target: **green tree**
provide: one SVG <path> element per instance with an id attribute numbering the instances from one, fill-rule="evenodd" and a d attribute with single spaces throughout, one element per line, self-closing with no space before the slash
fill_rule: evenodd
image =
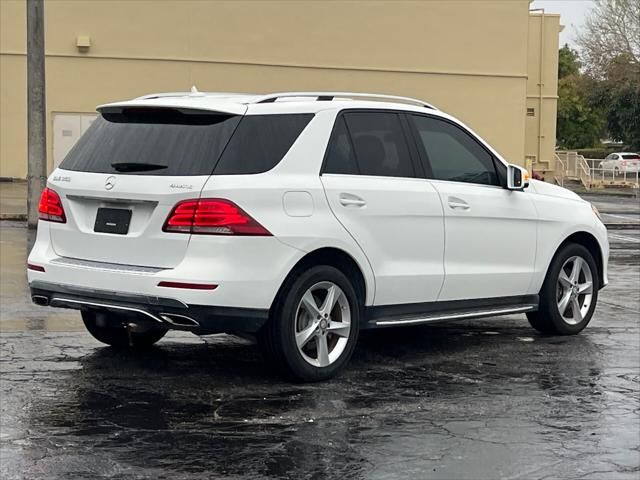
<path id="1" fill-rule="evenodd" d="M 559 51 L 558 78 L 561 79 L 573 75 L 578 75 L 581 65 L 579 61 L 577 52 L 569 47 L 566 43 Z"/>
<path id="2" fill-rule="evenodd" d="M 576 51 L 565 45 L 559 50 L 558 83 L 557 133 L 557 142 L 561 148 L 571 149 L 580 148 L 588 148 L 598 145 L 605 121 L 597 103 L 593 102 L 589 93 L 592 82 L 583 76 L 580 70 L 581 65 Z"/>
<path id="3" fill-rule="evenodd" d="M 640 150 L 640 84 L 634 85 L 629 84 L 615 90 L 607 115 L 607 127 L 612 137 L 617 140 L 622 140 L 634 150 Z"/>
<path id="4" fill-rule="evenodd" d="M 640 149 L 640 0 L 595 0 L 595 5 L 585 21 L 585 26 L 578 38 L 584 62 L 585 77 L 591 78 L 590 89 L 585 93 L 590 103 L 603 111 L 606 122 L 607 135 L 615 140 L 619 140 L 635 149 Z"/>
<path id="5" fill-rule="evenodd" d="M 607 131 L 610 138 L 623 142 L 634 150 L 640 150 L 640 66 L 635 64 L 625 54 L 617 58 L 609 61 L 602 80 L 598 81 L 597 87 L 592 92 L 593 101 L 605 111 Z"/>

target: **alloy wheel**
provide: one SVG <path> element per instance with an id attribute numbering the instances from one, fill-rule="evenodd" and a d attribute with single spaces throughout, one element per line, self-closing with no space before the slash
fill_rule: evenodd
<path id="1" fill-rule="evenodd" d="M 347 346 L 351 329 L 351 311 L 347 297 L 341 288 L 333 282 L 324 281 L 315 284 L 308 289 L 302 297 L 297 307 L 295 321 L 295 338 L 297 347 L 303 359 L 308 363 L 317 367 L 326 367 L 337 361 Z"/>
<path id="2" fill-rule="evenodd" d="M 581 256 L 573 256 L 566 260 L 560 270 L 557 283 L 557 291 L 556 298 L 558 310 L 562 318 L 567 324 L 574 325 L 581 323 L 589 311 L 592 302 L 593 294 L 593 275 L 588 263 Z"/>

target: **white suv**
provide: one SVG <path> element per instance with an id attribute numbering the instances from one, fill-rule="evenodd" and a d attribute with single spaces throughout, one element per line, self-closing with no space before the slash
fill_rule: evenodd
<path id="1" fill-rule="evenodd" d="M 369 94 L 341 93 L 292 93 L 261 96 L 196 92 L 152 95 L 98 107 L 100 116 L 49 178 L 41 199 L 37 239 L 28 260 L 28 277 L 34 303 L 80 310 L 88 331 L 101 342 L 123 348 L 145 347 L 158 341 L 170 328 L 198 333 L 256 334 L 269 359 L 299 380 L 326 380 L 344 366 L 353 352 L 360 329 L 388 327 L 525 312 L 534 328 L 546 333 L 575 334 L 582 330 L 592 318 L 599 289 L 607 283 L 608 242 L 605 228 L 594 209 L 572 192 L 546 183 L 529 180 L 526 170 L 506 163 L 499 154 L 461 122 L 420 100 Z"/>

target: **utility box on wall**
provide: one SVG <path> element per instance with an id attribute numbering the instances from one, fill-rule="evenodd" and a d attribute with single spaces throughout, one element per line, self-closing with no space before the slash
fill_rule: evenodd
<path id="1" fill-rule="evenodd" d="M 58 167 L 62 161 L 81 136 L 86 131 L 97 116 L 96 114 L 82 113 L 53 113 L 53 168 Z"/>

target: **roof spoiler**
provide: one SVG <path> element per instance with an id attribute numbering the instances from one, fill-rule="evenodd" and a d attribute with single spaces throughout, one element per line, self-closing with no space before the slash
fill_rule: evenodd
<path id="1" fill-rule="evenodd" d="M 212 103 L 210 97 L 205 103 L 202 96 L 194 97 L 192 102 L 185 102 L 183 97 L 176 97 L 162 96 L 164 97 L 146 98 L 142 98 L 126 101 L 100 105 L 95 109 L 100 112 L 111 110 L 135 107 L 138 108 L 172 108 L 180 110 L 199 110 L 211 112 L 218 112 L 233 115 L 244 115 L 248 107 L 244 104 L 231 101 L 220 100 Z"/>

